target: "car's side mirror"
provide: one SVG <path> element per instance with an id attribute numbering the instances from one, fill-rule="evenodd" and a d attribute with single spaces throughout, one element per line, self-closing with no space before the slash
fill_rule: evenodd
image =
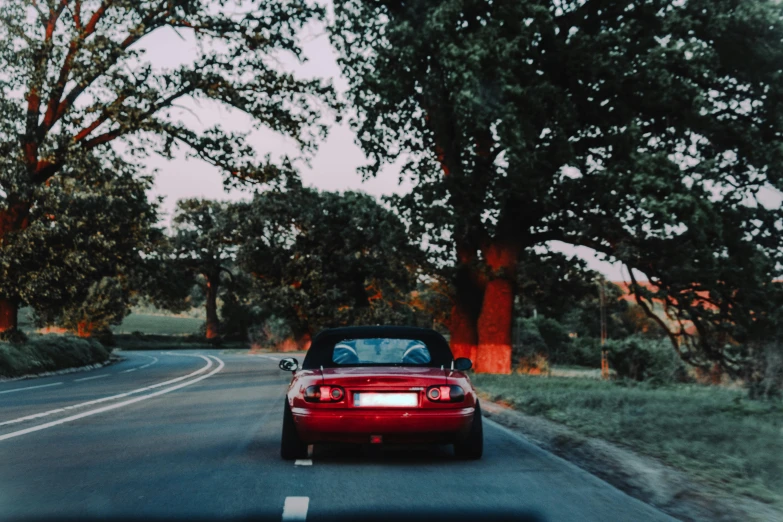
<path id="1" fill-rule="evenodd" d="M 465 371 L 469 370 L 472 366 L 472 361 L 467 358 L 461 357 L 454 360 L 453 365 L 453 369 L 460 371 Z"/>
<path id="2" fill-rule="evenodd" d="M 279 361 L 279 367 L 281 370 L 294 372 L 298 370 L 299 366 L 298 362 L 296 358 L 285 358 Z"/>

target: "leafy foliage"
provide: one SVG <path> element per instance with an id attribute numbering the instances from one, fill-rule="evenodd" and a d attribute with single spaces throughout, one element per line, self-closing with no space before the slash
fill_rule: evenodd
<path id="1" fill-rule="evenodd" d="M 82 335 L 89 335 L 95 332 L 110 336 L 109 326 L 120 324 L 130 311 L 130 293 L 119 278 L 104 277 L 88 287 L 83 299 L 80 303 L 70 306 L 64 313 L 59 323 L 63 326 Z"/>
<path id="2" fill-rule="evenodd" d="M 371 162 L 365 172 L 374 175 L 382 165 L 406 157 L 404 174 L 415 182 L 414 191 L 393 201 L 413 225 L 412 231 L 447 262 L 475 266 L 480 273 L 498 245 L 511 245 L 520 251 L 553 240 L 587 246 L 645 274 L 659 289 L 653 293 L 634 285 L 640 304 L 652 319 L 651 298 L 665 300 L 680 327 L 668 332 L 685 361 L 707 367 L 716 362 L 735 375 L 744 363 L 728 354 L 725 341 L 762 335 L 771 304 L 779 303 L 779 290 L 773 284 L 779 261 L 781 208 L 765 208 L 758 197 L 767 185 L 780 187 L 783 158 L 783 6 L 773 0 L 666 0 L 609 2 L 602 0 L 528 1 L 446 0 L 441 2 L 337 0 L 333 35 L 350 88 L 349 96 L 357 111 L 352 123 Z M 699 335 L 688 333 L 692 323 Z"/>
<path id="3" fill-rule="evenodd" d="M 681 362 L 668 346 L 664 345 L 660 340 L 650 340 L 635 336 L 619 340 L 611 340 L 606 344 L 607 356 L 612 367 L 619 377 L 639 381 L 647 381 L 655 383 L 668 383 L 686 380 L 686 374 Z"/>
<path id="4" fill-rule="evenodd" d="M 233 278 L 230 266 L 239 241 L 236 230 L 239 219 L 237 215 L 238 207 L 230 203 L 198 199 L 186 199 L 177 202 L 177 209 L 173 220 L 175 233 L 171 240 L 175 265 L 181 270 L 180 281 L 189 283 L 191 287 L 197 284 L 204 292 L 206 299 L 206 333 L 208 338 L 215 338 L 219 331 L 217 311 L 217 299 L 223 285 L 221 278 L 224 273 L 231 281 Z M 180 292 L 188 287 L 181 283 L 172 289 Z"/>
<path id="5" fill-rule="evenodd" d="M 231 133 L 217 126 L 198 133 L 178 120 L 173 109 L 179 102 L 209 100 L 249 114 L 256 126 L 263 126 L 294 139 L 307 155 L 327 130 L 319 118 L 322 109 L 337 106 L 331 87 L 318 80 L 301 80 L 279 69 L 277 55 L 284 52 L 301 59 L 296 33 L 305 23 L 323 16 L 323 9 L 304 0 L 284 1 L 246 1 L 238 5 L 202 0 L 64 0 L 57 2 L 23 0 L 0 3 L 0 113 L 0 238 L 2 270 L 21 276 L 23 280 L 3 278 L 0 290 L 0 330 L 15 327 L 18 305 L 52 299 L 55 309 L 82 284 L 76 274 L 80 258 L 96 246 L 89 244 L 59 265 L 50 254 L 54 244 L 71 240 L 53 236 L 66 232 L 55 227 L 47 232 L 50 245 L 42 244 L 48 214 L 42 214 L 54 189 L 66 193 L 97 169 L 103 184 L 129 184 L 127 159 L 139 160 L 154 152 L 170 158 L 179 147 L 223 172 L 225 186 L 272 183 L 294 175 L 287 158 L 276 164 L 269 157 L 258 159 L 245 133 Z M 150 35 L 160 31 L 188 32 L 198 43 L 193 61 L 171 69 L 153 67 L 145 54 L 144 45 Z M 105 214 L 93 241 L 112 233 L 117 225 Z M 68 211 L 80 224 L 90 210 L 77 205 Z M 127 188 L 128 212 L 138 209 L 135 188 Z M 32 256 L 35 268 L 25 275 L 20 270 Z M 105 274 L 96 274 L 90 281 L 98 281 Z M 113 247 L 116 251 L 128 245 L 119 243 Z M 118 175 L 116 181 L 110 181 L 112 170 Z M 135 230 L 129 230 L 129 237 L 136 239 Z M 57 315 L 58 311 L 46 311 L 46 316 Z"/>
<path id="6" fill-rule="evenodd" d="M 105 362 L 109 358 L 111 350 L 107 349 L 96 340 L 88 339 L 81 339 L 70 336 L 61 336 L 50 335 L 46 336 L 34 337 L 23 343 L 8 343 L 0 342 L 0 376 L 7 377 L 14 377 L 89 365 Z"/>
<path id="7" fill-rule="evenodd" d="M 405 324 L 413 312 L 407 301 L 415 283 L 417 267 L 421 260 L 420 251 L 410 243 L 405 226 L 395 215 L 366 194 L 352 192 L 340 193 L 320 192 L 304 188 L 292 188 L 285 192 L 276 191 L 259 194 L 240 210 L 236 233 L 244 239 L 237 252 L 237 265 L 254 278 L 252 303 L 260 309 L 259 316 L 285 318 L 296 335 L 310 334 L 324 327 L 352 324 Z"/>
<path id="8" fill-rule="evenodd" d="M 157 221 L 157 204 L 148 201 L 146 191 L 151 185 L 151 178 L 138 175 L 136 168 L 117 158 L 113 160 L 91 158 L 80 172 L 54 179 L 36 189 L 35 204 L 30 208 L 30 226 L 5 236 L 0 244 L 0 294 L 13 297 L 33 307 L 41 324 L 61 324 L 75 330 L 79 321 L 103 328 L 119 323 L 126 313 L 132 299 L 134 273 L 146 253 L 151 252 L 161 232 L 155 225 Z"/>
<path id="9" fill-rule="evenodd" d="M 176 1 L 137 0 L 107 1 L 103 0 L 61 1 L 48 10 L 35 0 L 17 2 L 4 2 L 0 8 L 2 49 L 0 62 L 5 75 L 0 87 L 9 111 L 0 140 L 6 153 L 22 164 L 10 186 L 9 194 L 20 194 L 26 184 L 43 182 L 81 154 L 119 138 L 126 139 L 136 154 L 150 149 L 168 156 L 177 146 L 186 146 L 191 154 L 224 170 L 229 185 L 247 181 L 263 182 L 278 176 L 280 169 L 268 161 L 253 161 L 254 154 L 244 135 L 230 134 L 216 126 L 199 135 L 172 117 L 171 107 L 185 98 L 213 100 L 246 113 L 257 123 L 294 138 L 307 150 L 326 129 L 318 121 L 322 100 L 331 103 L 331 89 L 317 81 L 301 81 L 277 69 L 273 55 L 281 51 L 301 57 L 295 34 L 309 20 L 323 16 L 322 9 L 301 1 L 249 1 L 237 9 L 203 0 Z M 200 43 L 193 61 L 173 69 L 156 69 L 146 60 L 143 45 L 149 35 L 160 30 L 185 31 Z"/>

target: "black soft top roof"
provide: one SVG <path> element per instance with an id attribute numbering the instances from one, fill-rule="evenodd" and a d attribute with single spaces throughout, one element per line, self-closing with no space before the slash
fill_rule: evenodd
<path id="1" fill-rule="evenodd" d="M 394 326 L 356 326 L 329 329 L 321 331 L 313 340 L 303 362 L 302 369 L 316 369 L 320 367 L 337 367 L 332 358 L 334 347 L 340 341 L 351 339 L 386 338 L 399 339 L 406 339 L 422 341 L 427 347 L 430 353 L 431 360 L 426 366 L 438 367 L 442 365 L 449 366 L 453 358 L 449 345 L 443 336 L 434 330 L 422 328 Z"/>

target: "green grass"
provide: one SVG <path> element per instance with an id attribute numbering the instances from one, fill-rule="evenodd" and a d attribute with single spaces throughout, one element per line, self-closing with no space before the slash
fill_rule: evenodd
<path id="1" fill-rule="evenodd" d="M 15 344 L 0 342 L 0 377 L 15 377 L 95 364 L 106 361 L 110 355 L 110 350 L 94 340 L 87 340 L 69 336 L 51 335 L 32 336 L 25 344 Z"/>
<path id="2" fill-rule="evenodd" d="M 132 313 L 125 318 L 121 324 L 112 328 L 114 334 L 130 334 L 134 332 L 140 332 L 145 334 L 162 335 L 181 335 L 198 334 L 203 321 L 196 318 Z"/>
<path id="3" fill-rule="evenodd" d="M 740 494 L 778 505 L 783 505 L 783 403 L 750 401 L 744 391 L 694 385 L 680 385 L 655 388 L 643 385 L 629 386 L 591 379 L 542 377 L 522 375 L 474 375 L 474 384 L 492 400 L 506 402 L 520 411 L 562 423 L 585 435 L 605 439 L 662 460 L 706 482 Z"/>
<path id="4" fill-rule="evenodd" d="M 198 318 L 190 317 L 182 317 L 162 314 L 130 313 L 120 325 L 112 327 L 112 331 L 116 334 L 130 334 L 136 332 L 157 335 L 181 335 L 198 334 L 204 321 Z M 22 308 L 19 313 L 19 328 L 29 335 L 37 330 L 33 320 L 33 312 L 31 308 Z"/>

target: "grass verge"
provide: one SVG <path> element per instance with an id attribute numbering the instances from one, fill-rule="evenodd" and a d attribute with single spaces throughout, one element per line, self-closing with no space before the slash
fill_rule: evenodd
<path id="1" fill-rule="evenodd" d="M 112 350 L 105 347 L 98 341 L 69 336 L 51 335 L 30 337 L 26 343 L 15 344 L 0 341 L 0 377 L 10 378 L 102 363 L 109 359 Z"/>
<path id="2" fill-rule="evenodd" d="M 477 388 L 494 401 L 504 402 L 525 413 L 544 417 L 563 424 L 586 436 L 601 438 L 624 446 L 640 453 L 658 458 L 705 483 L 778 506 L 783 504 L 783 403 L 750 401 L 743 391 L 695 385 L 678 385 L 656 388 L 643 385 L 626 386 L 616 383 L 577 378 L 540 377 L 523 375 L 476 375 L 472 377 Z"/>

